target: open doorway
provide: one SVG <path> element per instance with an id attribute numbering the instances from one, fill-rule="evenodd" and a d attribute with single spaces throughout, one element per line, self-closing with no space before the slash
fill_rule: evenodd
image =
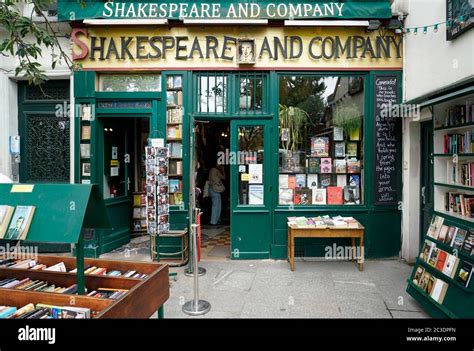
<path id="1" fill-rule="evenodd" d="M 216 260 L 230 258 L 230 210 L 231 206 L 230 191 L 230 165 L 225 161 L 225 157 L 218 157 L 229 153 L 230 147 L 230 121 L 199 121 L 196 123 L 195 146 L 195 153 L 197 173 L 196 178 L 196 186 L 202 190 L 198 198 L 198 203 L 203 213 L 201 218 L 202 230 L 201 250 L 203 259 Z M 204 191 L 208 180 L 208 192 Z"/>
<path id="2" fill-rule="evenodd" d="M 102 177 L 104 198 L 108 199 L 108 209 L 114 222 L 113 227 L 115 232 L 134 237 L 147 235 L 146 214 L 146 191 L 144 154 L 149 132 L 149 118 L 104 117 L 99 119 L 103 135 L 103 143 L 100 168 L 104 171 Z M 148 241 L 144 241 L 147 245 Z"/>

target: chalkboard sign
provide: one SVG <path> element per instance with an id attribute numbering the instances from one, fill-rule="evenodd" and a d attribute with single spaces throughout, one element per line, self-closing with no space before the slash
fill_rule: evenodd
<path id="1" fill-rule="evenodd" d="M 374 84 L 374 97 L 375 129 L 375 204 L 398 204 L 398 171 L 399 163 L 397 157 L 397 118 L 389 116 L 387 105 L 398 103 L 399 82 L 397 76 L 376 76 Z"/>

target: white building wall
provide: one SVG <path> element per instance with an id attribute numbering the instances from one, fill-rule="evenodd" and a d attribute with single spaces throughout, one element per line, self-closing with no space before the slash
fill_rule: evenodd
<path id="1" fill-rule="evenodd" d="M 9 136 L 18 135 L 18 106 L 17 81 L 23 78 L 15 76 L 15 69 L 17 66 L 18 58 L 9 56 L 7 57 L 0 55 L 0 173 L 12 178 L 11 158 L 9 152 Z M 51 49 L 43 48 L 43 55 L 37 61 L 41 63 L 45 73 L 49 79 L 69 79 L 71 74 L 68 66 L 64 63 L 58 64 L 54 70 L 51 67 Z M 59 40 L 61 45 L 66 52 L 70 52 L 70 43 L 68 38 L 60 36 Z M 59 27 L 64 33 L 70 33 L 70 26 L 67 24 L 60 24 Z M 5 38 L 6 34 L 3 30 L 0 30 L 0 43 Z M 57 27 L 58 23 L 53 25 Z M 72 131 L 74 126 L 71 126 Z"/>
<path id="2" fill-rule="evenodd" d="M 429 29 L 427 34 L 423 34 L 419 29 L 418 35 L 410 34 L 405 36 L 405 47 L 406 63 L 404 69 L 405 80 L 404 95 L 406 102 L 462 80 L 474 74 L 474 29 L 469 31 L 451 41 L 446 41 L 446 25 L 440 25 L 437 33 L 433 33 L 433 28 Z M 417 27 L 446 21 L 446 0 L 405 0 L 408 4 L 408 15 L 405 22 L 406 27 Z"/>
<path id="3" fill-rule="evenodd" d="M 429 28 L 427 34 L 423 34 L 423 30 L 419 29 L 417 35 L 412 33 L 405 36 L 404 47 L 404 71 L 403 98 L 405 102 L 429 94 L 474 75 L 474 30 L 465 33 L 450 42 L 446 40 L 446 25 L 440 25 L 437 33 L 433 32 L 433 27 Z M 401 257 L 410 262 L 414 262 L 419 250 L 420 224 L 420 121 L 433 119 L 429 109 L 423 109 L 420 120 L 407 119 L 403 121 L 403 199 L 402 242 Z M 446 0 L 397 0 L 393 6 L 394 12 L 398 11 L 408 13 L 404 25 L 409 28 L 425 26 L 446 21 Z"/>

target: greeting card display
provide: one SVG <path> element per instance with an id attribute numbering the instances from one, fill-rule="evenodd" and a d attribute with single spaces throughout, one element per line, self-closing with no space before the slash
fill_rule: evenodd
<path id="1" fill-rule="evenodd" d="M 146 149 L 146 185 L 147 199 L 146 208 L 147 230 L 150 235 L 160 235 L 161 233 L 169 231 L 169 196 L 168 191 L 169 187 L 168 178 L 169 156 L 169 149 L 166 147 L 156 147 L 148 146 Z"/>

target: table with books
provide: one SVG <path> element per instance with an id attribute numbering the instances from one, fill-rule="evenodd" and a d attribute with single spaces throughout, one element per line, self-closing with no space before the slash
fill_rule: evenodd
<path id="1" fill-rule="evenodd" d="M 350 257 L 351 261 L 357 259 L 359 270 L 363 271 L 364 249 L 364 227 L 358 221 L 351 217 L 344 217 L 338 216 L 331 218 L 328 216 L 309 218 L 305 217 L 288 217 L 288 258 L 291 271 L 295 271 L 295 238 L 351 238 L 351 250 Z M 359 241 L 359 250 L 357 253 L 356 242 L 357 238 Z"/>

